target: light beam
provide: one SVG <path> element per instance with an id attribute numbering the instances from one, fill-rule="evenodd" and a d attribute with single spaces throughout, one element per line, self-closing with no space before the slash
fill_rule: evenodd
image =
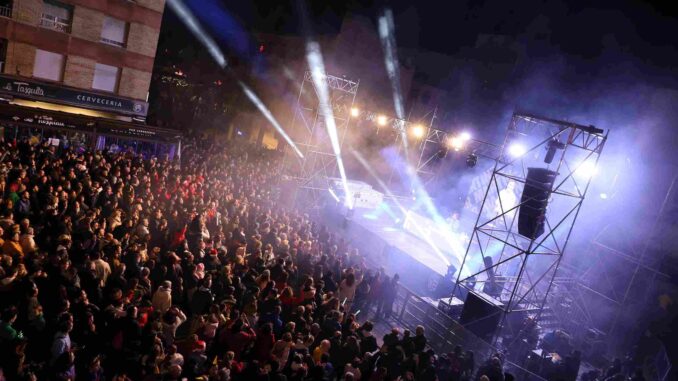
<path id="1" fill-rule="evenodd" d="M 348 186 L 348 182 L 341 154 L 341 149 L 334 116 L 330 100 L 330 96 L 328 86 L 326 80 L 326 74 L 320 46 L 316 41 L 308 41 L 306 45 L 307 61 L 311 72 L 311 76 L 319 102 L 319 107 L 323 116 L 328 134 L 336 159 L 339 172 L 346 197 L 347 207 L 353 210 L 353 198 Z"/>
<path id="2" fill-rule="evenodd" d="M 391 83 L 394 106 L 396 117 L 400 120 L 405 120 L 404 113 L 403 99 L 402 94 L 400 81 L 399 64 L 397 57 L 394 22 L 391 10 L 387 9 L 378 19 L 378 27 L 379 35 L 384 53 L 384 60 L 387 73 Z M 408 143 L 406 130 L 402 128 L 401 133 L 406 159 L 409 163 Z"/>
<path id="3" fill-rule="evenodd" d="M 387 196 L 394 201 L 395 205 L 399 209 L 403 216 L 407 216 L 408 212 L 405 207 L 401 204 L 389 188 L 383 181 L 360 153 L 355 150 L 351 150 L 351 153 L 377 182 Z M 431 239 L 429 235 L 417 224 L 410 225 L 415 229 L 421 238 L 430 245 L 436 255 L 449 267 L 450 262 Z"/>
<path id="4" fill-rule="evenodd" d="M 177 15 L 198 40 L 202 43 L 219 66 L 224 70 L 229 66 L 225 56 L 213 38 L 205 31 L 200 23 L 187 6 L 180 0 L 168 0 L 167 4 Z M 304 157 L 301 152 L 281 126 L 270 111 L 252 90 L 243 82 L 238 80 L 238 84 L 243 90 L 248 99 L 253 103 L 283 138 L 292 148 L 300 159 Z"/>

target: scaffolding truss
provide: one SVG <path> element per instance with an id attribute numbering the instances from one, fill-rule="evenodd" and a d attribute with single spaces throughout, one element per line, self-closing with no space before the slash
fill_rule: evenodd
<path id="1" fill-rule="evenodd" d="M 302 153 L 304 158 L 299 158 L 289 148 L 286 152 L 283 168 L 283 174 L 295 184 L 295 203 L 302 208 L 309 210 L 317 209 L 322 203 L 323 195 L 330 187 L 330 179 L 338 177 L 337 157 L 334 151 L 327 128 L 328 118 L 333 119 L 339 141 L 340 149 L 344 142 L 350 120 L 350 111 L 353 106 L 360 82 L 329 75 L 320 76 L 327 87 L 329 97 L 328 102 L 331 107 L 331 112 L 324 111 L 317 93 L 311 71 L 305 71 L 294 110 L 290 133 L 292 139 Z"/>
<path id="2" fill-rule="evenodd" d="M 436 117 L 434 110 L 434 114 L 429 125 L 426 129 L 425 135 L 420 140 L 417 145 L 418 151 L 418 157 L 416 169 L 417 173 L 422 184 L 425 186 L 435 181 L 439 177 L 440 172 L 436 165 L 438 160 L 448 155 L 450 149 L 455 149 L 451 147 L 450 141 L 455 136 L 453 132 L 446 131 L 433 128 L 433 123 Z M 500 154 L 502 146 L 476 139 L 468 139 L 458 151 L 479 157 L 494 159 Z"/>
<path id="3" fill-rule="evenodd" d="M 548 295 L 554 284 L 560 263 L 590 183 L 590 177 L 594 171 L 609 134 L 592 126 L 585 126 L 524 113 L 514 113 L 508 127 L 500 153 L 495 158 L 495 163 L 457 279 L 455 294 L 472 291 L 495 302 L 503 314 L 501 321 L 505 323 L 508 314 L 518 311 L 539 318 L 543 310 Z M 557 173 L 552 188 L 544 190 L 548 204 L 543 220 L 544 233 L 525 236 L 518 231 L 518 220 L 521 208 L 535 199 L 522 194 L 527 182 L 528 168 L 544 168 Z M 502 324 L 502 328 L 510 328 L 508 324 Z"/>
<path id="4" fill-rule="evenodd" d="M 638 326 L 628 326 L 643 319 L 648 301 L 653 301 L 670 287 L 672 269 L 666 259 L 671 251 L 665 248 L 675 246 L 676 241 L 673 233 L 678 212 L 678 176 L 673 178 L 665 194 L 654 221 L 647 230 L 630 228 L 620 221 L 609 221 L 591 241 L 586 252 L 586 261 L 582 260 L 575 268 L 564 268 L 574 280 L 574 287 L 569 288 L 572 292 L 572 302 L 580 306 L 584 314 L 571 318 L 563 315 L 562 327 L 573 333 L 594 329 L 607 337 L 608 348 L 628 348 L 635 337 L 632 332 Z M 548 307 L 557 306 L 549 295 Z M 626 353 L 613 353 L 620 356 Z"/>

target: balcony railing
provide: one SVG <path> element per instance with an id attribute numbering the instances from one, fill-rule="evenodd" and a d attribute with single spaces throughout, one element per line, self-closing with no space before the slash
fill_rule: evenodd
<path id="1" fill-rule="evenodd" d="M 46 14 L 42 14 L 40 22 L 40 26 L 51 29 L 61 32 L 66 33 L 70 33 L 70 24 L 69 20 L 64 19 L 54 16 Z"/>
<path id="2" fill-rule="evenodd" d="M 105 38 L 104 39 L 103 37 L 99 40 L 103 43 L 114 46 L 123 48 L 125 47 L 125 43 L 120 41 L 112 40 Z"/>
<path id="3" fill-rule="evenodd" d="M 11 18 L 12 16 L 12 7 L 0 5 L 0 17 L 4 17 Z"/>

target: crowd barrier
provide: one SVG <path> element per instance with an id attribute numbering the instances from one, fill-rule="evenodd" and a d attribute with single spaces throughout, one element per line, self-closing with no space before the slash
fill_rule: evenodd
<path id="1" fill-rule="evenodd" d="M 393 309 L 393 316 L 401 327 L 414 331 L 417 325 L 425 326 L 428 345 L 438 354 L 452 352 L 455 346 L 460 345 L 464 351 L 473 350 L 476 368 L 495 353 L 506 353 L 504 349 L 498 348 L 478 337 L 465 328 L 446 313 L 403 286 L 398 286 L 397 296 Z M 519 380 L 540 381 L 546 379 L 505 358 L 504 363 L 504 370 L 511 373 Z"/>

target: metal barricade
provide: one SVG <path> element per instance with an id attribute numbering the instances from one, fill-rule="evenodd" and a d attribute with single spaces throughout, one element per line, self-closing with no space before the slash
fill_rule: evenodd
<path id="1" fill-rule="evenodd" d="M 485 360 L 498 353 L 506 353 L 505 349 L 498 348 L 478 337 L 464 327 L 444 312 L 403 286 L 398 286 L 397 295 L 394 305 L 394 314 L 397 321 L 402 327 L 414 331 L 419 324 L 425 328 L 428 345 L 437 353 L 448 353 L 453 351 L 455 346 L 460 345 L 464 351 L 473 351 L 476 360 L 476 364 L 480 364 Z M 518 380 L 535 380 L 540 381 L 546 379 L 509 360 L 504 360 L 504 369 L 516 376 Z"/>

